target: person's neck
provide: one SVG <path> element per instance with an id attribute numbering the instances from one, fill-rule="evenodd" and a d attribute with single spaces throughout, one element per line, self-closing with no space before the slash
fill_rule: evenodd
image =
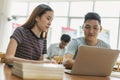
<path id="1" fill-rule="evenodd" d="M 85 39 L 86 44 L 89 46 L 95 46 L 98 42 L 98 40 L 97 39 L 93 40 L 89 40 Z"/>
<path id="2" fill-rule="evenodd" d="M 36 27 L 35 26 L 31 29 L 34 34 L 39 38 L 40 38 L 41 31 Z"/>

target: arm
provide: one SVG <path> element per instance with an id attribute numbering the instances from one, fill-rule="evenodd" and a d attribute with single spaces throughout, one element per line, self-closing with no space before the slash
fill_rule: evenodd
<path id="1" fill-rule="evenodd" d="M 64 65 L 66 69 L 71 69 L 74 62 L 73 57 L 73 55 L 71 54 L 65 54 L 63 61 L 63 65 Z"/>
<path id="2" fill-rule="evenodd" d="M 67 68 L 71 69 L 74 62 L 73 58 L 78 48 L 78 44 L 76 40 L 74 38 L 72 41 L 71 40 L 67 46 L 66 52 L 64 56 L 63 63 L 63 65 Z"/>
<path id="3" fill-rule="evenodd" d="M 44 60 L 45 56 L 44 58 L 44 54 L 42 54 L 39 59 L 40 60 Z"/>
<path id="4" fill-rule="evenodd" d="M 18 45 L 16 40 L 12 38 L 11 38 L 6 52 L 5 61 L 7 63 L 13 63 L 13 61 L 27 62 L 38 63 L 43 63 L 45 61 L 41 61 L 29 60 L 16 57 L 15 56 L 16 49 Z M 47 60 L 46 62 L 48 62 Z"/>

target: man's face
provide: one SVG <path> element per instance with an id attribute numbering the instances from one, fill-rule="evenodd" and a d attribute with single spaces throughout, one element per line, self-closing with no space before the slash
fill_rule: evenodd
<path id="1" fill-rule="evenodd" d="M 67 47 L 68 42 L 61 41 L 60 46 L 60 48 L 65 48 L 66 45 Z"/>
<path id="2" fill-rule="evenodd" d="M 98 34 L 101 30 L 101 27 L 98 21 L 99 20 L 90 19 L 86 20 L 86 21 L 83 26 L 84 33 L 86 41 L 87 40 L 91 40 L 92 41 L 97 39 Z"/>

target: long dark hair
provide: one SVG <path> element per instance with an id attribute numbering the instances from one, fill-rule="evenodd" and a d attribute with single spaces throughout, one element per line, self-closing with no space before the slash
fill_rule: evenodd
<path id="1" fill-rule="evenodd" d="M 29 29 L 33 28 L 33 26 L 34 26 L 36 22 L 35 18 L 38 16 L 40 17 L 48 11 L 53 11 L 53 9 L 49 6 L 45 4 L 41 4 L 37 6 L 33 11 L 28 19 L 25 23 L 26 24 L 24 24 L 21 26 Z"/>

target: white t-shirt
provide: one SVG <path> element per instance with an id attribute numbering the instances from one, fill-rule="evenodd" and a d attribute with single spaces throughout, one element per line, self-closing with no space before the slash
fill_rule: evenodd
<path id="1" fill-rule="evenodd" d="M 48 49 L 47 52 L 48 58 L 50 58 L 50 59 L 54 56 L 64 56 L 65 50 L 65 48 L 62 48 L 62 50 L 59 46 L 60 43 L 54 43 L 56 44 L 51 44 Z"/>

